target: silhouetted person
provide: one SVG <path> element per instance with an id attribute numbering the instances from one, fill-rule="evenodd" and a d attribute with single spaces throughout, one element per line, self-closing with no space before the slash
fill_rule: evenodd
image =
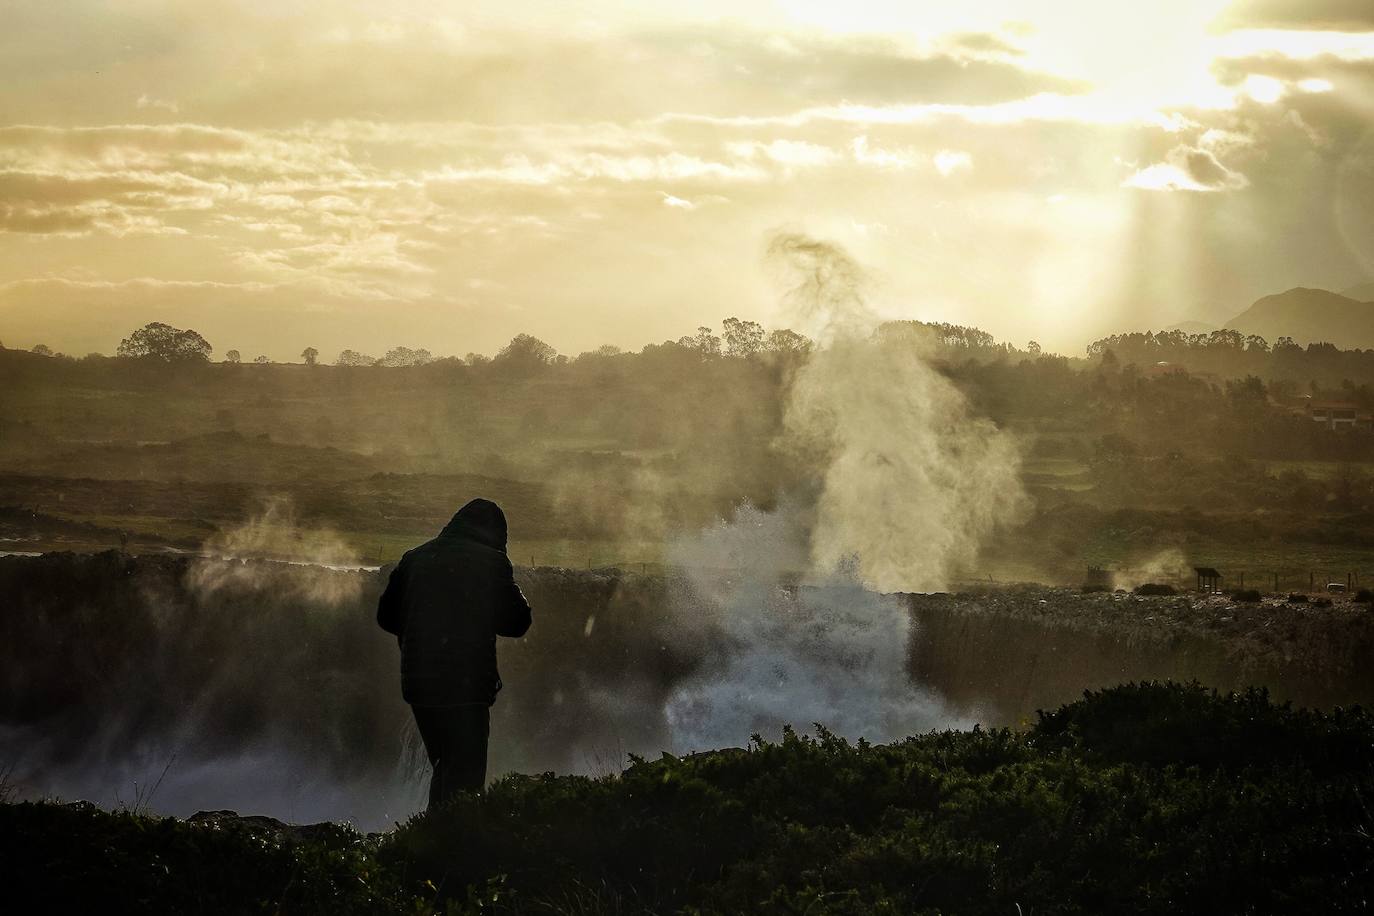
<path id="1" fill-rule="evenodd" d="M 514 580 L 512 566 L 506 554 L 507 526 L 503 511 L 492 501 L 476 498 L 463 507 L 437 537 L 407 552 L 392 573 L 378 606 L 378 624 L 398 637 L 401 649 L 402 692 L 405 700 L 410 703 L 433 770 L 429 798 L 431 810 L 460 790 L 481 791 L 485 782 L 490 708 L 502 686 L 496 663 L 496 636 L 521 637 L 531 625 L 531 608 Z"/>

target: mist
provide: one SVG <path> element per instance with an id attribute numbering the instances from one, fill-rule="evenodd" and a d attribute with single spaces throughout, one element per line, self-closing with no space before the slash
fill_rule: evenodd
<path id="1" fill-rule="evenodd" d="M 797 281 L 784 298 L 810 326 L 818 328 L 822 345 L 797 372 L 787 397 L 784 446 L 809 454 L 822 479 L 810 549 L 813 569 L 832 573 L 848 560 L 857 563 L 858 580 L 879 591 L 929 591 L 945 588 L 954 572 L 974 562 L 985 540 L 999 526 L 1017 522 L 1028 502 L 1021 483 L 1019 447 L 1013 438 L 971 411 L 965 396 L 927 361 L 931 348 L 925 338 L 903 339 L 894 334 L 878 335 L 880 320 L 863 299 L 863 270 L 839 247 L 795 234 L 775 237 L 768 251 Z"/>
<path id="2" fill-rule="evenodd" d="M 973 724 L 945 708 L 937 694 L 911 682 L 905 671 L 912 628 L 906 606 L 880 593 L 944 589 L 952 573 L 975 559 L 986 535 L 1024 508 L 1016 444 L 988 421 L 971 416 L 963 395 L 924 360 L 921 350 L 877 337 L 878 319 L 864 301 L 864 272 L 846 253 L 832 244 L 793 234 L 776 236 L 768 245 L 768 261 L 782 275 L 792 321 L 815 332 L 821 344 L 790 377 L 777 449 L 802 456 L 818 482 L 813 504 L 786 492 L 771 512 L 744 505 L 728 519 L 672 544 L 669 562 L 698 573 L 687 576 L 697 598 L 730 641 L 723 657 L 706 659 L 702 671 L 675 692 L 667 709 L 676 747 L 690 749 L 742 743 L 750 733 L 773 735 L 784 725 L 815 723 L 846 738 L 885 741 L 902 735 Z"/>

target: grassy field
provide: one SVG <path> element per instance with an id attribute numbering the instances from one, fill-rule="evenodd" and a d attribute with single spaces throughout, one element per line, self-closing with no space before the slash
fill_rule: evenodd
<path id="1" fill-rule="evenodd" d="M 678 376 L 619 376 L 612 364 L 564 374 L 510 379 L 444 368 L 428 372 L 213 366 L 186 373 L 156 372 L 142 365 L 85 369 L 9 353 L 20 372 L 0 407 L 0 536 L 27 549 L 225 549 L 270 556 L 310 554 L 348 562 L 385 563 L 433 535 L 465 500 L 480 494 L 501 502 L 512 519 L 512 558 L 521 565 L 659 565 L 674 541 L 699 531 L 746 501 L 765 507 L 788 495 L 807 507 L 818 481 L 779 450 L 778 381 L 760 365 L 721 366 L 718 379 L 693 369 Z M 1344 578 L 1353 571 L 1374 582 L 1374 552 L 1361 523 L 1323 531 L 1325 518 L 1373 511 L 1368 486 L 1347 484 L 1374 472 L 1374 464 L 1307 460 L 1234 462 L 1219 455 L 1161 456 L 1156 440 L 1126 446 L 1124 464 L 1087 464 L 1108 430 L 1070 412 L 1020 417 L 1011 424 L 1028 445 L 1021 476 L 1040 511 L 1081 506 L 1072 524 L 1040 527 L 1038 520 L 993 542 L 956 580 L 1074 583 L 1094 564 L 1185 583 L 1193 565 L 1216 566 L 1231 584 L 1278 584 L 1281 591 Z M 1125 508 L 1143 517 L 1120 525 L 1108 516 Z M 1198 516 L 1185 524 L 1167 516 L 1184 512 Z M 290 513 L 288 520 L 263 519 L 271 511 Z M 1253 510 L 1253 525 L 1235 518 Z"/>
<path id="2" fill-rule="evenodd" d="M 1268 592 L 1308 591 L 1310 586 L 1323 592 L 1329 582 L 1347 583 L 1347 574 L 1353 574 L 1359 585 L 1374 587 L 1374 553 L 1363 549 L 1312 543 L 1276 544 L 1265 541 L 1237 543 L 1205 538 L 1183 540 L 1178 546 L 1144 551 L 1101 539 L 1093 543 L 1084 552 L 1089 563 L 1129 573 L 1136 571 L 1135 579 L 1142 581 L 1155 581 L 1191 587 L 1195 584 L 1194 567 L 1214 567 L 1224 575 L 1222 586 L 1228 589 L 1246 587 Z"/>
<path id="3" fill-rule="evenodd" d="M 1343 473 L 1369 473 L 1374 470 L 1374 462 L 1303 461 L 1267 460 L 1260 463 L 1270 475 L 1278 476 L 1286 471 L 1295 471 L 1315 480 L 1337 480 Z"/>

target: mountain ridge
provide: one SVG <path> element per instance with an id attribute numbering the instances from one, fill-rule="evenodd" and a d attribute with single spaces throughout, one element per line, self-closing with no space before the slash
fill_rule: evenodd
<path id="1" fill-rule="evenodd" d="M 1344 348 L 1374 348 L 1374 302 L 1362 301 L 1326 289 L 1295 287 L 1284 292 L 1261 297 L 1227 323 L 1226 327 L 1248 334 L 1256 334 L 1272 342 L 1281 337 L 1290 337 L 1300 345 L 1316 342 L 1329 342 Z"/>

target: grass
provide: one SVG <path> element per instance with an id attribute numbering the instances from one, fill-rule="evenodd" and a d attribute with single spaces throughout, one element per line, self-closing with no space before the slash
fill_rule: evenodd
<path id="1" fill-rule="evenodd" d="M 1297 471 L 1312 479 L 1321 480 L 1336 480 L 1346 470 L 1364 474 L 1374 473 L 1374 462 L 1351 462 L 1308 460 L 1265 460 L 1260 463 L 1270 475 L 1277 476 L 1286 471 Z"/>
<path id="2" fill-rule="evenodd" d="M 1022 462 L 1022 471 L 1027 474 L 1040 475 L 1054 477 L 1069 477 L 1083 474 L 1088 471 L 1088 466 L 1077 459 L 1061 458 L 1028 458 Z"/>

